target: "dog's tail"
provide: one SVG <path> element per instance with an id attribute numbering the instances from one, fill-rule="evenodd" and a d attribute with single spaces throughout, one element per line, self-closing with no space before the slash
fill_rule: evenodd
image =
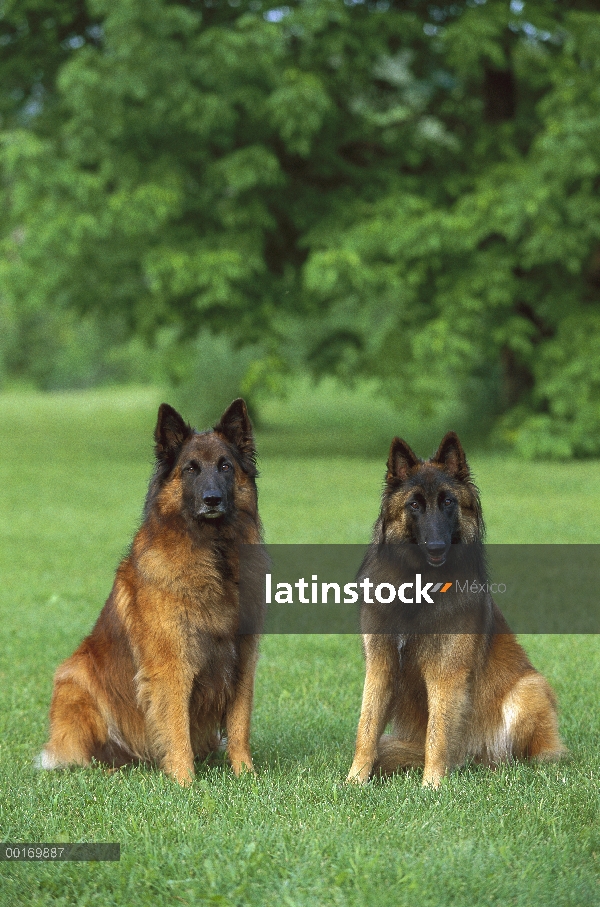
<path id="1" fill-rule="evenodd" d="M 33 764 L 35 769 L 40 770 L 53 770 L 59 768 L 63 768 L 64 764 L 57 759 L 45 749 L 40 752 L 38 756 L 34 758 Z"/>
<path id="2" fill-rule="evenodd" d="M 377 757 L 373 769 L 372 775 L 389 775 L 401 769 L 424 766 L 424 746 L 389 735 L 384 735 L 379 739 Z"/>

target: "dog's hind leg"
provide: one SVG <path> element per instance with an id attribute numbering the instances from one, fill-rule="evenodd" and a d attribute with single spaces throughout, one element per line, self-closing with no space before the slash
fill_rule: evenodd
<path id="1" fill-rule="evenodd" d="M 99 758 L 106 749 L 109 735 L 107 725 L 93 696 L 69 673 L 63 672 L 65 676 L 56 678 L 50 710 L 50 740 L 36 761 L 38 768 L 49 769 L 65 767 L 69 765 L 88 765 L 93 758 Z"/>
<path id="2" fill-rule="evenodd" d="M 567 755 L 568 751 L 559 738 L 556 700 L 553 692 L 544 677 L 535 671 L 520 678 L 505 698 L 502 707 L 502 714 L 511 752 L 514 757 L 542 761 L 555 761 Z"/>
<path id="3" fill-rule="evenodd" d="M 423 744 L 399 739 L 391 735 L 383 735 L 379 741 L 377 749 L 377 757 L 373 767 L 372 775 L 389 775 L 400 770 L 415 767 L 423 767 L 425 759 L 425 748 Z"/>

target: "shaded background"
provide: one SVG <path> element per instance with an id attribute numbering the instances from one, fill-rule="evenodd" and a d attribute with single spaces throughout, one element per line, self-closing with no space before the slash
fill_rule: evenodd
<path id="1" fill-rule="evenodd" d="M 196 423 L 207 424 L 239 392 L 249 399 L 254 417 L 268 429 L 270 401 L 287 395 L 291 415 L 321 397 L 345 418 L 354 406 L 402 418 L 402 431 L 415 443 L 435 443 L 449 426 L 475 441 L 531 457 L 568 458 L 600 455 L 600 15 L 596 3 L 579 0 L 473 0 L 445 3 L 338 0 L 292 0 L 281 7 L 259 0 L 118 0 L 6 0 L 0 9 L 0 376 L 5 389 L 22 384 L 52 391 L 118 383 L 159 384 Z"/>

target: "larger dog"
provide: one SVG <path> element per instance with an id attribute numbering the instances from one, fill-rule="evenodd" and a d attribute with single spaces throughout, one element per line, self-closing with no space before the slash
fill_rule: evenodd
<path id="1" fill-rule="evenodd" d="M 116 766 L 140 760 L 155 762 L 182 786 L 192 782 L 195 758 L 202 758 L 219 747 L 222 729 L 226 731 L 228 756 L 235 773 L 253 769 L 249 738 L 258 635 L 239 636 L 239 544 L 260 544 L 261 530 L 257 507 L 255 452 L 252 428 L 243 399 L 232 402 L 212 431 L 196 432 L 167 403 L 160 406 L 155 433 L 156 468 L 148 489 L 143 523 L 117 571 L 112 591 L 91 633 L 56 672 L 50 711 L 50 739 L 39 760 L 42 768 L 89 764 L 93 759 Z"/>
<path id="2" fill-rule="evenodd" d="M 403 767 L 424 766 L 423 785 L 437 787 L 445 774 L 468 760 L 491 765 L 510 759 L 556 760 L 566 753 L 558 735 L 556 699 L 549 684 L 532 666 L 487 590 L 468 597 L 449 590 L 434 606 L 424 604 L 423 633 L 364 633 L 366 677 L 354 759 L 347 780 L 363 783 L 374 773 L 386 774 Z M 405 441 L 395 438 L 391 444 L 381 511 L 374 528 L 373 540 L 360 575 L 390 579 L 390 567 L 396 583 L 412 579 L 447 579 L 436 571 L 454 555 L 464 553 L 482 588 L 487 579 L 482 545 L 483 523 L 479 498 L 461 445 L 455 433 L 447 433 L 434 457 L 424 462 L 417 458 Z M 364 603 L 361 615 L 363 631 L 378 625 L 377 603 Z M 393 722 L 393 735 L 381 736 L 388 721 Z M 457 632 L 466 624 L 478 632 Z"/>

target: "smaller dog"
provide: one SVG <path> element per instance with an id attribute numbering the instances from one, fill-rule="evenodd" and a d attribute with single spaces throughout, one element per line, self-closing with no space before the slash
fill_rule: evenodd
<path id="1" fill-rule="evenodd" d="M 253 772 L 249 738 L 258 635 L 238 635 L 240 612 L 238 591 L 240 543 L 261 544 L 261 527 L 257 507 L 255 452 L 252 428 L 243 399 L 231 403 L 213 430 L 197 433 L 167 403 L 160 406 L 155 433 L 156 466 L 146 498 L 144 520 L 116 574 L 112 591 L 91 633 L 56 672 L 50 711 L 50 740 L 38 759 L 42 769 L 88 764 L 94 759 L 117 767 L 135 761 L 154 761 L 182 786 L 192 783 L 195 757 L 202 758 L 220 747 L 222 728 L 227 732 L 227 753 L 236 776 L 245 768 Z M 253 626 L 260 626 L 261 602 L 257 597 Z"/>
<path id="2" fill-rule="evenodd" d="M 556 699 L 547 681 L 534 669 L 488 592 L 465 596 L 448 590 L 438 604 L 418 606 L 427 609 L 428 632 L 389 634 L 364 632 L 377 624 L 377 604 L 364 602 L 361 608 L 366 675 L 355 753 L 347 780 L 363 784 L 373 773 L 387 774 L 401 768 L 424 766 L 423 785 L 437 788 L 445 774 L 469 760 L 490 766 L 509 759 L 556 760 L 567 753 L 558 736 Z M 403 439 L 395 438 L 391 444 L 381 510 L 359 577 L 390 577 L 390 562 L 396 585 L 421 572 L 424 581 L 439 579 L 439 567 L 462 552 L 482 585 L 488 583 L 482 542 L 484 529 L 479 496 L 458 437 L 452 431 L 444 437 L 434 458 L 420 461 Z M 452 628 L 463 626 L 466 617 L 477 632 L 452 632 Z M 389 720 L 393 725 L 393 735 L 381 735 Z"/>

